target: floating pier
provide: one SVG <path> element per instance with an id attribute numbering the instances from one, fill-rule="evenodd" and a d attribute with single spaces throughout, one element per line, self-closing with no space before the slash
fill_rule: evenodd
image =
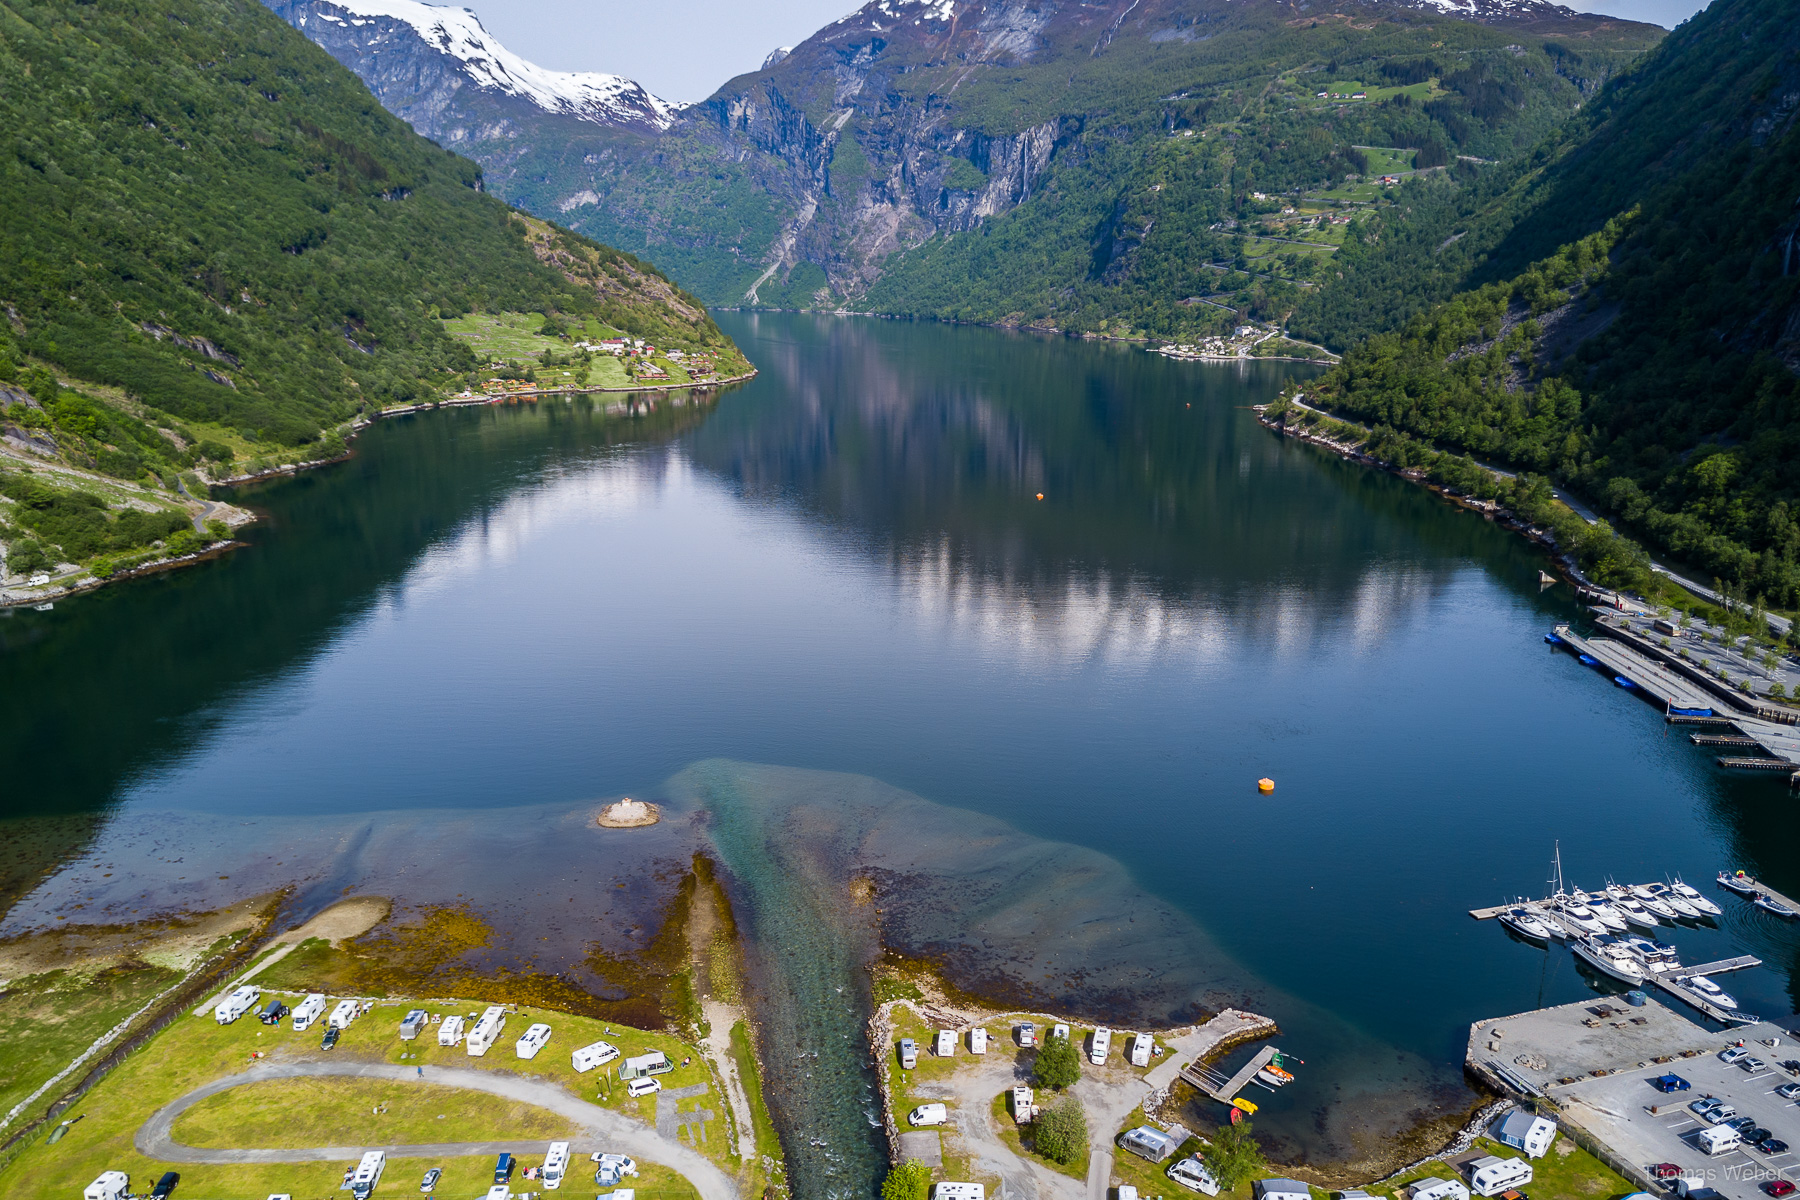
<path id="1" fill-rule="evenodd" d="M 1712 696 L 1681 676 L 1625 646 L 1609 639 L 1587 640 L 1573 633 L 1567 625 L 1558 625 L 1555 630 L 1556 636 L 1579 654 L 1584 654 L 1596 660 L 1621 679 L 1656 699 L 1667 709 L 1690 710 L 1690 716 L 1711 716 L 1717 703 Z"/>
<path id="2" fill-rule="evenodd" d="M 1800 902 L 1777 891 L 1765 883 L 1750 876 L 1746 875 L 1742 877 L 1748 886 L 1790 909 L 1800 912 Z M 1749 897 L 1739 895 L 1737 898 L 1748 904 L 1754 903 Z"/>
<path id="3" fill-rule="evenodd" d="M 1258 1071 L 1273 1061 L 1277 1050 L 1273 1047 L 1263 1047 L 1248 1063 L 1229 1079 L 1219 1072 L 1196 1062 L 1190 1064 L 1179 1073 L 1181 1078 L 1215 1099 L 1228 1104 L 1249 1084 Z"/>

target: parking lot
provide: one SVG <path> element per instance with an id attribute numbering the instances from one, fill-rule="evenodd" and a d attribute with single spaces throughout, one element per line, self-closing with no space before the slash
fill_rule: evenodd
<path id="1" fill-rule="evenodd" d="M 1766 1024 L 1717 1035 L 1711 1054 L 1643 1067 L 1553 1088 L 1550 1093 L 1572 1117 L 1630 1161 L 1643 1166 L 1667 1162 L 1680 1166 L 1687 1177 L 1699 1177 L 1730 1200 L 1764 1200 L 1761 1184 L 1778 1177 L 1800 1182 L 1800 1157 L 1791 1150 L 1772 1158 L 1748 1147 L 1710 1157 L 1695 1146 L 1694 1135 L 1709 1125 L 1691 1111 L 1689 1104 L 1707 1095 L 1717 1096 L 1791 1146 L 1800 1148 L 1800 1105 L 1775 1093 L 1778 1086 L 1799 1081 L 1800 1077 L 1776 1065 L 1783 1060 L 1800 1059 L 1800 1045 L 1785 1029 Z M 1767 1064 L 1755 1073 L 1721 1060 L 1717 1052 L 1741 1037 L 1751 1055 Z M 1650 1082 L 1668 1071 L 1690 1082 L 1691 1089 L 1664 1095 Z M 1779 1046 L 1767 1046 L 1767 1039 L 1779 1039 Z"/>

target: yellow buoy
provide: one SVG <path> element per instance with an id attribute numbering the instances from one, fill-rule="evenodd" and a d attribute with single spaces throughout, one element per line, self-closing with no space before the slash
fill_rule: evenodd
<path id="1" fill-rule="evenodd" d="M 1258 788 L 1261 793 L 1272 793 L 1275 786 L 1272 779 L 1265 777 L 1258 780 Z"/>

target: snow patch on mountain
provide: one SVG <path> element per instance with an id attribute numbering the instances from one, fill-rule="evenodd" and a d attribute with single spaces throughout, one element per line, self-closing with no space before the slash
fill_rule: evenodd
<path id="1" fill-rule="evenodd" d="M 510 52 L 487 32 L 473 11 L 410 0 L 321 0 L 310 7 L 314 18 L 354 28 L 384 18 L 408 23 L 426 44 L 462 63 L 466 74 L 478 85 L 525 99 L 547 112 L 571 115 L 601 124 L 644 123 L 663 131 L 673 123 L 677 110 L 632 80 L 605 73 L 552 71 Z"/>

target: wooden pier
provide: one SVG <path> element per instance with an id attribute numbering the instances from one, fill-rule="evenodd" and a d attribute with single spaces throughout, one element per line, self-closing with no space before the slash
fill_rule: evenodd
<path id="1" fill-rule="evenodd" d="M 1276 1052 L 1275 1047 L 1263 1047 L 1248 1063 L 1228 1080 L 1219 1072 L 1195 1062 L 1190 1064 L 1180 1072 L 1180 1078 L 1214 1098 L 1228 1104 L 1239 1095 L 1260 1070 L 1274 1059 Z"/>

